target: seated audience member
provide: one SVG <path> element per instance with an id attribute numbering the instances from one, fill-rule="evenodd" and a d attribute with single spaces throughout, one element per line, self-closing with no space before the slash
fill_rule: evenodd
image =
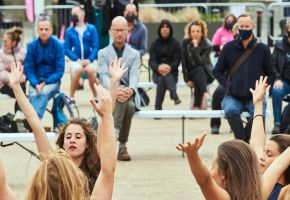
<path id="1" fill-rule="evenodd" d="M 134 49 L 129 45 L 125 43 L 125 39 L 127 34 L 128 28 L 126 19 L 122 16 L 118 16 L 113 19 L 111 27 L 111 30 L 113 41 L 114 42 L 103 49 L 99 51 L 98 58 L 99 70 L 101 83 L 105 88 L 109 88 L 112 77 L 109 72 L 109 66 L 112 60 L 116 58 L 123 58 L 118 60 L 129 69 L 121 78 L 120 85 L 117 90 L 116 104 L 113 112 L 116 135 L 119 142 L 119 149 L 117 159 L 121 161 L 130 161 L 131 157 L 128 152 L 126 144 L 128 140 L 131 124 L 132 118 L 136 110 L 140 110 L 140 97 L 137 88 L 139 82 L 140 72 L 140 55 L 138 51 Z"/>
<path id="2" fill-rule="evenodd" d="M 70 96 L 71 102 L 69 103 L 75 104 L 74 96 L 77 88 L 79 84 L 79 80 L 83 72 L 88 76 L 89 84 L 94 96 L 96 95 L 94 88 L 94 83 L 96 83 L 96 75 L 97 71 L 96 67 L 93 62 L 97 59 L 98 50 L 99 46 L 98 35 L 97 31 L 94 25 L 85 22 L 85 12 L 80 6 L 76 6 L 71 9 L 73 25 L 66 30 L 64 43 L 65 53 L 71 61 L 70 64 L 72 77 L 71 75 Z"/>
<path id="3" fill-rule="evenodd" d="M 150 55 L 149 64 L 153 72 L 153 80 L 157 85 L 155 105 L 155 110 L 162 110 L 162 106 L 165 95 L 167 89 L 170 93 L 170 98 L 173 100 L 175 105 L 182 103 L 177 94 L 176 90 L 176 85 L 178 81 L 178 66 L 180 65 L 181 57 L 181 47 L 179 43 L 173 36 L 173 29 L 171 23 L 168 19 L 163 19 L 160 23 L 157 33 L 159 37 L 151 44 L 150 51 Z"/>
<path id="4" fill-rule="evenodd" d="M 128 43 L 133 48 L 139 51 L 141 57 L 145 54 L 147 50 L 148 36 L 147 29 L 145 25 L 138 19 L 138 12 L 135 4 L 129 4 L 126 5 L 124 12 L 124 16 L 126 19 L 128 23 L 128 33 L 126 37 L 126 43 Z"/>
<path id="5" fill-rule="evenodd" d="M 26 53 L 26 50 L 20 47 L 20 43 L 22 38 L 22 34 L 23 30 L 21 28 L 15 27 L 10 29 L 9 29 L 4 33 L 3 38 L 3 47 L 0 51 L 0 92 L 3 94 L 8 94 L 9 96 L 14 98 L 14 94 L 13 91 L 9 85 L 8 74 L 11 70 L 11 66 L 12 64 L 23 65 Z M 15 113 L 14 120 L 23 120 L 24 118 L 23 114 L 16 100 L 15 105 Z M 26 81 L 26 77 L 24 76 L 23 75 L 21 82 L 21 87 L 25 94 L 26 87 L 25 85 Z"/>
<path id="6" fill-rule="evenodd" d="M 113 62 L 109 69 L 114 81 L 111 82 L 110 93 L 114 94 L 111 96 L 106 90 L 99 86 L 94 86 L 97 91 L 98 104 L 94 99 L 90 100 L 91 103 L 101 119 L 98 129 L 98 134 L 96 135 L 89 124 L 84 120 L 74 119 L 67 125 L 65 125 L 58 139 L 57 144 L 62 143 L 61 148 L 65 150 L 65 153 L 58 153 L 55 155 L 51 155 L 52 149 L 50 145 L 46 134 L 36 113 L 25 96 L 19 85 L 23 69 L 13 66 L 12 71 L 9 77 L 11 87 L 12 87 L 18 102 L 24 114 L 32 128 L 35 138 L 38 151 L 43 162 L 40 167 L 33 180 L 26 199 L 59 199 L 59 198 L 68 200 L 73 199 L 89 199 L 89 195 L 92 191 L 91 199 L 111 199 L 114 182 L 114 171 L 116 164 L 116 148 L 114 132 L 112 111 L 113 111 L 116 90 L 120 79 L 126 70 L 117 66 L 117 62 Z M 3 173 L 3 169 L 0 165 L 0 192 L 1 198 L 6 195 L 12 195 L 5 182 L 5 177 Z M 90 186 L 92 178 L 88 173 L 90 168 L 94 168 L 98 176 L 93 183 L 93 187 Z M 46 188 L 44 184 L 47 184 L 48 189 L 57 185 L 57 189 L 53 188 L 53 192 L 46 192 L 47 190 L 42 191 L 41 188 Z M 58 173 L 54 167 L 63 169 Z M 35 184 L 37 182 L 42 182 L 43 184 Z M 95 164 L 94 160 L 99 161 Z M 44 172 L 47 176 L 42 175 Z M 61 177 L 61 179 L 56 178 Z"/>
<path id="7" fill-rule="evenodd" d="M 39 118 L 42 119 L 44 115 L 45 110 L 49 100 L 55 96 L 59 91 L 61 79 L 63 75 L 64 71 L 64 50 L 63 46 L 58 39 L 52 36 L 52 25 L 49 16 L 40 16 L 36 24 L 37 29 L 38 37 L 34 40 L 28 45 L 27 54 L 25 59 L 24 66 L 25 74 L 30 83 L 29 92 L 29 98 L 32 105 L 37 113 Z"/>
<path id="8" fill-rule="evenodd" d="M 224 19 L 223 25 L 219 28 L 217 30 L 213 36 L 212 41 L 212 45 L 215 52 L 214 59 L 215 57 L 215 63 L 216 63 L 222 48 L 226 43 L 233 40 L 234 38 L 234 34 L 232 29 L 237 20 L 235 16 L 232 14 L 228 14 Z M 219 84 L 215 90 L 212 96 L 212 110 L 221 110 L 221 102 L 226 92 L 225 88 L 221 85 Z M 210 124 L 211 128 L 211 133 L 214 134 L 219 134 L 219 130 L 221 123 L 221 119 L 219 118 L 211 118 Z"/>
<path id="9" fill-rule="evenodd" d="M 275 81 L 272 90 L 272 101 L 274 120 L 274 127 L 272 131 L 272 134 L 280 134 L 281 116 L 282 104 L 283 98 L 285 95 L 290 93 L 290 19 L 288 19 L 285 26 L 285 30 L 282 39 L 276 42 L 274 50 L 272 55 L 273 67 Z"/>
<path id="10" fill-rule="evenodd" d="M 186 35 L 182 45 L 182 65 L 184 80 L 189 88 L 194 88 L 194 102 L 192 106 L 193 109 L 198 110 L 200 109 L 205 110 L 207 109 L 207 99 L 208 95 L 207 90 L 207 85 L 211 83 L 214 79 L 212 74 L 213 66 L 210 59 L 211 45 L 210 41 L 207 38 L 207 27 L 205 22 L 201 20 L 197 20 L 192 22 L 187 25 L 186 30 Z"/>
<path id="11" fill-rule="evenodd" d="M 259 159 L 260 167 L 263 174 L 277 157 L 283 152 L 290 146 L 290 136 L 283 134 L 278 134 L 272 137 L 266 142 L 264 126 L 263 125 L 263 100 L 268 85 L 266 83 L 267 78 L 261 77 L 259 81 L 256 85 L 256 89 L 252 90 L 254 108 L 255 108 L 252 128 L 250 144 Z M 290 184 L 290 167 L 289 165 L 277 181 L 273 190 L 267 200 L 277 200 L 279 194 L 281 189 L 286 185 Z"/>
<path id="12" fill-rule="evenodd" d="M 249 89 L 254 87 L 256 80 L 258 80 L 260 76 L 268 76 L 268 82 L 272 84 L 273 78 L 273 73 L 270 50 L 268 46 L 260 42 L 258 42 L 253 33 L 253 29 L 256 27 L 251 13 L 243 13 L 237 18 L 238 30 L 238 36 L 232 41 L 225 44 L 222 50 L 217 63 L 213 71 L 214 75 L 218 81 L 226 90 L 226 94 L 222 101 L 222 107 L 225 113 L 226 118 L 234 134 L 235 138 L 248 142 L 250 138 L 250 132 L 252 124 L 250 119 L 245 127 L 240 116 L 242 112 L 247 111 L 249 112 L 250 116 L 249 118 L 253 117 L 254 107 L 251 94 Z M 265 113 L 266 109 L 266 101 L 264 101 L 264 108 L 263 112 Z"/>
<path id="13" fill-rule="evenodd" d="M 232 29 L 237 20 L 234 14 L 229 14 L 225 16 L 222 26 L 217 29 L 213 36 L 212 41 L 213 50 L 215 51 L 215 55 L 213 56 L 217 59 L 219 57 L 221 49 L 227 43 L 233 40 L 234 39 L 234 35 Z"/>

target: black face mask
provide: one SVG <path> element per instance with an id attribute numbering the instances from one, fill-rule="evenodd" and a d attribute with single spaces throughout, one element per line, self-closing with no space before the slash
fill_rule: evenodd
<path id="1" fill-rule="evenodd" d="M 234 22 L 227 22 L 224 24 L 224 28 L 228 30 L 231 30 L 234 24 Z"/>
<path id="2" fill-rule="evenodd" d="M 133 15 L 127 15 L 129 16 L 125 16 L 126 20 L 129 22 L 134 22 L 135 19 L 137 19 L 137 16 Z"/>
<path id="3" fill-rule="evenodd" d="M 77 26 L 76 25 L 79 20 L 78 21 L 78 16 L 76 15 L 72 15 L 72 18 L 71 19 L 73 23 L 73 26 Z"/>

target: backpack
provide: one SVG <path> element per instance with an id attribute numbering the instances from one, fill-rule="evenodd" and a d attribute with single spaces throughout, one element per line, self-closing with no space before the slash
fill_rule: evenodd
<path id="1" fill-rule="evenodd" d="M 18 129 L 16 121 L 13 120 L 14 116 L 13 114 L 9 113 L 6 114 L 1 116 L 0 117 L 0 133 L 17 133 L 18 131 Z"/>
<path id="2" fill-rule="evenodd" d="M 286 133 L 290 134 L 290 105 L 288 102 L 288 105 L 284 107 L 281 118 L 280 134 L 281 133 Z"/>
<path id="3" fill-rule="evenodd" d="M 68 119 L 71 118 L 78 116 L 79 116 L 79 111 L 76 105 L 72 106 L 72 104 L 70 104 L 70 101 L 68 97 L 63 93 L 59 93 L 54 97 L 53 102 L 51 113 L 53 116 L 53 127 L 54 129 L 57 128 L 61 125 L 67 123 Z M 68 116 L 65 114 L 64 109 L 65 107 L 68 112 Z"/>

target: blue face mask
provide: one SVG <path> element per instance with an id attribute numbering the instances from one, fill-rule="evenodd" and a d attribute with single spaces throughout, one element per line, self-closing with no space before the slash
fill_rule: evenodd
<path id="1" fill-rule="evenodd" d="M 239 36 L 241 40 L 247 40 L 249 37 L 250 39 L 250 37 L 252 34 L 252 29 L 248 30 L 239 29 Z"/>

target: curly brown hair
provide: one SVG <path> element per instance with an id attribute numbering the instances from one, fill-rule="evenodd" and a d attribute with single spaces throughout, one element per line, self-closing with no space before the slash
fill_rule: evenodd
<path id="1" fill-rule="evenodd" d="M 207 38 L 208 32 L 208 30 L 206 22 L 205 22 L 202 20 L 197 20 L 193 21 L 187 24 L 185 28 L 185 38 L 192 38 L 190 37 L 191 27 L 194 25 L 199 26 L 201 27 L 202 35 L 202 40 L 206 38 Z"/>
<path id="2" fill-rule="evenodd" d="M 69 120 L 66 124 L 60 127 L 58 139 L 57 138 L 56 144 L 58 147 L 63 149 L 64 140 L 65 132 L 68 126 L 72 124 L 76 124 L 81 126 L 84 131 L 84 135 L 85 134 L 88 147 L 85 151 L 80 169 L 84 172 L 88 179 L 90 193 L 92 192 L 95 182 L 99 174 L 101 168 L 100 165 L 100 160 L 99 155 L 97 151 L 97 137 L 95 131 L 87 120 L 83 118 L 74 118 Z"/>

